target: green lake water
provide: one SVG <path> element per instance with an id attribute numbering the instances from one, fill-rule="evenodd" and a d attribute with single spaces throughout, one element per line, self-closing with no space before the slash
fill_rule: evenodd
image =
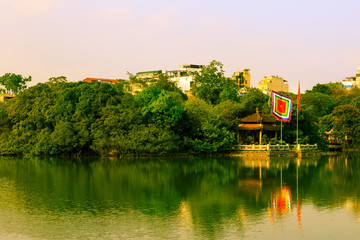
<path id="1" fill-rule="evenodd" d="M 298 158 L 269 158 L 263 157 L 243 158 L 239 157 L 189 158 L 113 159 L 87 158 L 78 159 L 56 158 L 20 158 L 0 157 L 0 239 L 342 239 L 360 239 L 360 153 L 345 153 L 341 155 L 302 157 Z"/>

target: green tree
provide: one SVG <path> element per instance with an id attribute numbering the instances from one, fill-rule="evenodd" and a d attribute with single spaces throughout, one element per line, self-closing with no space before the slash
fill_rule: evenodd
<path id="1" fill-rule="evenodd" d="M 231 101 L 235 102 L 239 102 L 240 97 L 238 92 L 239 90 L 237 86 L 232 80 L 228 79 L 228 82 L 224 87 L 219 96 L 219 103 L 225 102 L 230 100 Z"/>
<path id="2" fill-rule="evenodd" d="M 237 87 L 234 81 L 224 76 L 223 64 L 217 61 L 213 60 L 210 64 L 206 66 L 199 72 L 193 72 L 195 79 L 193 89 L 192 89 L 195 96 L 206 101 L 207 102 L 213 104 L 218 104 L 221 100 L 225 101 L 226 100 L 237 100 L 237 90 L 235 91 L 233 90 L 238 88 Z"/>
<path id="3" fill-rule="evenodd" d="M 78 135 L 76 130 L 74 126 L 75 125 L 69 122 L 61 121 L 56 124 L 56 125 L 53 132 L 51 133 L 50 138 L 51 141 L 57 148 L 62 150 L 62 152 L 70 152 L 75 149 L 77 149 L 78 139 Z"/>
<path id="4" fill-rule="evenodd" d="M 17 94 L 21 91 L 25 89 L 27 87 L 26 84 L 27 82 L 31 81 L 31 76 L 27 77 L 29 78 L 24 78 L 22 75 L 18 74 L 19 75 L 12 73 L 7 73 L 1 77 L 0 78 L 0 85 L 2 85 L 5 87 L 5 91 L 8 93 L 13 94 Z"/>
<path id="5" fill-rule="evenodd" d="M 305 139 L 309 143 L 317 143 L 319 148 L 325 149 L 324 142 L 319 133 L 319 124 L 315 120 L 314 116 L 312 116 L 310 112 L 306 109 L 304 105 L 301 106 L 302 111 L 297 111 L 297 104 L 295 100 L 293 103 L 291 121 L 288 123 L 283 123 L 283 140 L 288 143 L 296 143 L 297 131 L 297 114 L 299 114 L 298 117 L 299 123 L 298 127 L 298 131 L 299 143 L 304 143 Z"/>
<path id="6" fill-rule="evenodd" d="M 311 92 L 303 95 L 302 94 L 301 105 L 301 109 L 307 111 L 314 120 L 314 121 L 318 122 L 320 117 L 324 116 L 331 113 L 334 108 L 336 104 L 333 97 L 329 95 L 323 93 L 315 92 L 316 93 Z"/>
<path id="7" fill-rule="evenodd" d="M 242 108 L 241 110 L 242 105 L 240 103 L 233 101 L 228 100 L 222 102 L 215 106 L 214 107 L 214 113 L 223 123 L 227 125 L 227 128 L 231 131 L 236 132 L 238 128 L 239 120 L 241 112 Z"/>
<path id="8" fill-rule="evenodd" d="M 161 89 L 171 92 L 175 92 L 181 95 L 185 101 L 187 98 L 187 97 L 177 85 L 178 84 L 174 81 L 172 81 L 168 75 L 162 73 L 158 75 L 154 78 L 150 84 L 150 86 L 154 86 Z"/>
<path id="9" fill-rule="evenodd" d="M 123 99 L 122 103 L 116 106 L 108 106 L 103 109 L 102 117 L 95 122 L 92 126 L 92 133 L 94 140 L 91 147 L 96 153 L 105 154 L 111 153 L 117 155 L 132 153 L 138 154 L 149 153 L 154 153 L 158 154 L 177 151 L 181 146 L 179 137 L 170 128 L 170 126 L 159 124 L 155 124 L 151 123 L 147 124 L 143 123 L 140 109 L 136 107 L 135 101 L 129 101 L 129 99 Z"/>
<path id="10" fill-rule="evenodd" d="M 334 118 L 333 127 L 334 137 L 337 138 L 337 137 L 343 140 L 348 139 L 350 139 L 353 145 L 355 146 L 359 146 L 360 140 L 360 112 L 358 109 L 351 105 L 341 105 L 343 106 L 338 106 L 334 109 L 333 114 Z"/>
<path id="11" fill-rule="evenodd" d="M 240 107 L 239 117 L 244 117 L 249 115 L 255 113 L 255 112 L 257 108 L 263 113 L 270 115 L 269 96 L 266 95 L 259 90 L 255 88 L 251 88 L 244 96 L 240 97 L 240 103 L 241 109 Z"/>
<path id="12" fill-rule="evenodd" d="M 193 153 L 213 153 L 213 152 L 230 150 L 234 145 L 236 143 L 235 138 L 235 133 L 229 129 L 229 124 L 226 124 L 216 113 L 213 106 L 201 99 L 193 98 L 188 100 L 185 104 L 186 113 L 191 124 L 190 128 L 185 134 L 187 134 L 184 139 L 184 143 L 188 150 Z"/>
<path id="13" fill-rule="evenodd" d="M 48 82 L 52 84 L 60 83 L 64 83 L 67 82 L 67 77 L 63 76 L 58 76 L 60 77 L 53 77 L 49 78 L 49 81 Z"/>
<path id="14" fill-rule="evenodd" d="M 329 114 L 320 118 L 319 125 L 319 133 L 322 137 L 326 137 L 325 132 L 330 132 L 332 130 L 334 122 L 335 119 L 333 114 Z"/>
<path id="15" fill-rule="evenodd" d="M 359 110 L 360 110 L 360 96 L 358 95 L 356 96 L 354 96 L 351 101 L 350 104 L 355 107 Z"/>
<path id="16" fill-rule="evenodd" d="M 175 127 L 180 120 L 182 119 L 184 110 L 183 103 L 183 99 L 181 95 L 177 92 L 170 92 L 153 86 L 147 88 L 138 94 L 137 94 L 135 98 L 138 103 L 142 107 L 141 111 L 145 121 L 149 121 L 153 123 L 168 125 L 168 126 Z"/>
<path id="17" fill-rule="evenodd" d="M 321 93 L 329 95 L 332 93 L 331 89 L 329 85 L 321 84 L 319 84 L 319 83 L 315 85 L 312 89 L 313 90 L 306 90 L 306 93 Z"/>

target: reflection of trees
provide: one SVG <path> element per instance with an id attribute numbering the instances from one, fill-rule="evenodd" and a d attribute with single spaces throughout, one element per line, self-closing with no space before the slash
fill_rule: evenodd
<path id="1" fill-rule="evenodd" d="M 336 205 L 343 204 L 344 198 L 352 196 L 358 198 L 359 198 L 360 188 L 359 182 L 360 178 L 360 171 L 359 154 L 344 154 L 336 157 L 335 156 L 323 157 L 318 166 L 313 171 L 310 178 L 304 180 L 312 196 L 313 202 L 318 205 Z"/>
<path id="2" fill-rule="evenodd" d="M 42 159 L 38 158 L 26 159 L 0 158 L 0 176 L 11 179 L 16 183 L 14 189 L 22 192 L 23 202 L 41 210 L 61 212 L 82 212 L 99 213 L 111 211 L 119 212 L 133 210 L 138 210 L 148 215 L 167 216 L 178 214 L 184 229 L 188 230 L 200 225 L 205 233 L 216 233 L 218 226 L 228 219 L 234 219 L 241 229 L 247 216 L 252 215 L 251 222 L 264 217 L 270 204 L 272 194 L 283 185 L 291 188 L 294 204 L 298 194 L 304 202 L 312 202 L 318 206 L 353 206 L 354 211 L 358 212 L 358 203 L 352 199 L 359 199 L 360 187 L 360 171 L 359 154 L 347 154 L 337 158 L 325 156 L 299 159 L 285 158 L 252 159 L 242 158 L 187 158 L 167 159 L 163 158 L 107 160 L 91 159 L 70 160 L 64 159 Z M 298 170 L 298 190 L 296 175 Z"/>

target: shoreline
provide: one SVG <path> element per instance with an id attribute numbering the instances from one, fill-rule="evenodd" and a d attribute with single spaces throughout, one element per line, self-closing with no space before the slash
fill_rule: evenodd
<path id="1" fill-rule="evenodd" d="M 0 155 L 3 157 L 61 157 L 84 158 L 85 157 L 97 157 L 114 159 L 131 158 L 141 158 L 174 157 L 217 157 L 221 156 L 226 157 L 286 157 L 299 157 L 303 156 L 324 155 L 336 155 L 348 152 L 359 152 L 360 149 L 345 149 L 342 151 L 334 151 L 308 150 L 289 150 L 277 151 L 279 150 L 271 151 L 242 150 L 235 150 L 226 152 L 206 153 L 197 154 L 187 153 L 175 153 L 153 154 L 115 154 L 113 153 L 101 155 L 93 154 L 87 154 L 81 155 L 76 154 L 52 155 L 33 155 L 29 154 L 15 155 Z"/>

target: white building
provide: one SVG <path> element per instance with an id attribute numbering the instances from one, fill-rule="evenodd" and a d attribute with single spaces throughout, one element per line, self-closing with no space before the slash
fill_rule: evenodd
<path id="1" fill-rule="evenodd" d="M 186 64 L 182 65 L 180 65 L 179 70 L 169 71 L 170 77 L 170 79 L 176 82 L 177 82 L 179 88 L 185 93 L 191 91 L 194 80 L 193 72 L 200 72 L 204 65 Z"/>
<path id="2" fill-rule="evenodd" d="M 165 74 L 169 76 L 170 80 L 176 82 L 178 87 L 187 95 L 191 95 L 191 93 L 192 85 L 194 81 L 194 77 L 193 72 L 200 72 L 204 65 L 186 64 L 182 65 L 180 65 L 179 69 L 170 71 L 164 70 L 160 70 L 141 72 L 136 73 L 136 78 L 148 80 L 155 79 L 161 74 Z"/>
<path id="3" fill-rule="evenodd" d="M 344 88 L 349 90 L 350 89 L 354 87 L 360 88 L 360 67 L 358 67 L 357 70 L 356 76 L 351 77 L 347 77 L 341 81 L 342 84 Z"/>

